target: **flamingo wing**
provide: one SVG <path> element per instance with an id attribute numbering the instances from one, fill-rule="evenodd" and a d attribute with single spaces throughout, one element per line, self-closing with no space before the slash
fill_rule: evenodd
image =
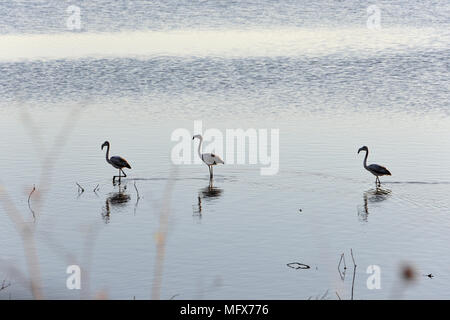
<path id="1" fill-rule="evenodd" d="M 218 156 L 212 153 L 206 153 L 202 154 L 202 159 L 205 163 L 205 164 L 209 165 L 224 164 L 224 161 Z"/>
<path id="2" fill-rule="evenodd" d="M 119 168 L 117 169 L 123 168 L 127 168 L 131 169 L 131 167 L 127 161 L 123 158 L 119 156 L 114 156 L 110 158 L 110 160 L 114 167 Z"/>
<path id="3" fill-rule="evenodd" d="M 372 164 L 368 166 L 367 167 L 373 174 L 378 176 L 387 175 L 391 175 L 390 171 L 386 168 L 382 166 L 376 164 Z"/>

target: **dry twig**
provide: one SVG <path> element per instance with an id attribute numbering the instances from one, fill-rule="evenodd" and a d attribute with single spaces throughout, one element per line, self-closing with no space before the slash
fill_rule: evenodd
<path id="1" fill-rule="evenodd" d="M 353 261 L 354 267 L 353 273 L 352 286 L 351 296 L 351 300 L 353 300 L 354 294 L 354 284 L 356 272 L 356 268 L 357 266 L 355 262 L 355 259 L 354 258 L 352 248 L 351 250 L 351 256 Z"/>
<path id="2" fill-rule="evenodd" d="M 28 206 L 33 216 L 33 220 L 34 219 L 36 218 L 34 210 L 31 208 L 30 199 L 32 195 L 35 191 L 36 189 L 34 184 L 33 187 L 33 188 L 28 197 Z"/>
<path id="3" fill-rule="evenodd" d="M 79 194 L 84 192 L 85 191 L 83 187 L 79 184 L 78 183 L 77 181 L 76 184 L 78 187 L 78 192 Z"/>

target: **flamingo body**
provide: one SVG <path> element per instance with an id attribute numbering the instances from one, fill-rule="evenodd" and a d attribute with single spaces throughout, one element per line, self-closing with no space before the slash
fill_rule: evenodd
<path id="1" fill-rule="evenodd" d="M 118 169 L 127 168 L 131 169 L 131 167 L 127 161 L 127 160 L 119 156 L 113 156 L 108 160 L 110 160 L 109 162 L 114 168 Z"/>
<path id="2" fill-rule="evenodd" d="M 224 164 L 224 161 L 218 156 L 212 153 L 203 153 L 202 155 L 201 153 L 201 158 L 204 163 L 208 165 L 211 165 Z"/>
<path id="3" fill-rule="evenodd" d="M 374 175 L 378 177 L 378 176 L 391 175 L 390 171 L 386 168 L 382 166 L 375 164 L 370 164 L 372 165 L 368 165 L 366 169 Z"/>

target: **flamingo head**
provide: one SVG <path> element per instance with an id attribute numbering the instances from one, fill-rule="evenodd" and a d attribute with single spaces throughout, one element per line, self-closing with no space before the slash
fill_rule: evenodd
<path id="1" fill-rule="evenodd" d="M 109 146 L 110 145 L 109 141 L 105 141 L 102 145 L 101 147 L 102 151 L 105 146 Z"/>
<path id="2" fill-rule="evenodd" d="M 358 155 L 361 151 L 364 151 L 368 152 L 368 147 L 366 146 L 361 147 L 358 151 Z"/>
<path id="3" fill-rule="evenodd" d="M 198 134 L 199 135 L 194 135 L 192 139 L 193 141 L 195 138 L 202 139 L 202 136 Z"/>

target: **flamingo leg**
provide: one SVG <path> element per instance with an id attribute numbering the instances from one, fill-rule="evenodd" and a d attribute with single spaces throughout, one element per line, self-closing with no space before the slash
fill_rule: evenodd
<path id="1" fill-rule="evenodd" d="M 117 176 L 113 176 L 113 184 L 115 182 L 115 178 L 118 177 L 119 179 L 119 184 L 121 180 L 121 169 L 119 169 L 119 175 Z"/>
<path id="2" fill-rule="evenodd" d="M 211 164 L 210 169 L 210 178 L 212 181 L 213 177 L 213 167 Z"/>

